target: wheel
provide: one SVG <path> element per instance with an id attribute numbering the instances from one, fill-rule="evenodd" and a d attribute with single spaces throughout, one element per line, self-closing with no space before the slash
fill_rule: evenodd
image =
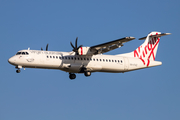
<path id="1" fill-rule="evenodd" d="M 85 73 L 84 71 L 84 75 L 87 77 L 91 75 L 91 72 L 90 71 L 86 71 Z"/>
<path id="2" fill-rule="evenodd" d="M 16 69 L 16 73 L 20 73 L 21 72 L 19 68 L 17 71 Z"/>
<path id="3" fill-rule="evenodd" d="M 71 80 L 72 80 L 76 78 L 76 75 L 71 73 L 70 72 L 69 77 Z"/>

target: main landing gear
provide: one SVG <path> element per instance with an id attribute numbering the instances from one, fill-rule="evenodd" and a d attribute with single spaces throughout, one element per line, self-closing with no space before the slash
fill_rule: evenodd
<path id="1" fill-rule="evenodd" d="M 69 78 L 72 80 L 76 78 L 76 75 L 73 73 L 69 73 Z"/>
<path id="2" fill-rule="evenodd" d="M 90 71 L 86 71 L 85 73 L 84 71 L 84 75 L 87 77 L 91 75 L 91 72 Z"/>
<path id="3" fill-rule="evenodd" d="M 76 78 L 76 75 L 73 73 L 69 73 L 69 78 L 72 80 Z M 84 75 L 87 77 L 91 75 L 91 72 L 90 71 L 86 71 L 85 73 L 84 71 Z"/>

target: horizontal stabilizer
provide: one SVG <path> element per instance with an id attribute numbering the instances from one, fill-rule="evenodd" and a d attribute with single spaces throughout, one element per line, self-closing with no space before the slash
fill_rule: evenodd
<path id="1" fill-rule="evenodd" d="M 152 67 L 162 65 L 162 62 L 158 61 L 150 61 L 150 63 L 148 67 Z"/>
<path id="2" fill-rule="evenodd" d="M 160 33 L 162 34 L 152 35 L 149 37 L 159 37 L 167 35 L 170 35 L 172 33 Z M 143 40 L 146 39 L 147 35 L 146 37 L 139 38 L 139 40 Z"/>

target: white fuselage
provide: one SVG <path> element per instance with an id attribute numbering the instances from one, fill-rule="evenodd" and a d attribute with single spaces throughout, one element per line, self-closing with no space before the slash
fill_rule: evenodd
<path id="1" fill-rule="evenodd" d="M 138 58 L 121 56 L 119 55 L 94 55 L 90 56 L 76 55 L 71 55 L 71 52 L 62 52 L 50 51 L 30 50 L 22 50 L 18 52 L 21 53 L 21 54 L 17 54 L 9 59 L 9 63 L 10 63 L 18 68 L 33 68 L 52 69 L 57 69 L 71 73 L 83 73 L 82 68 L 85 67 L 87 71 L 94 72 L 107 72 L 118 73 L 130 71 L 145 68 L 154 66 L 161 65 L 161 62 L 155 61 L 151 61 L 151 64 L 148 66 L 144 65 L 142 61 Z M 23 53 L 23 52 L 28 54 L 22 54 Z"/>
<path id="2" fill-rule="evenodd" d="M 138 48 L 131 52 L 123 54 L 113 55 L 102 55 L 102 54 L 120 47 L 126 42 L 127 42 L 136 38 L 132 37 L 126 37 L 108 42 L 101 44 L 89 47 L 82 47 L 82 45 L 81 44 L 78 48 L 77 43 L 77 37 L 74 46 L 71 42 L 71 45 L 73 48 L 72 52 L 66 52 L 48 51 L 48 45 L 47 43 L 46 50 L 47 51 L 39 50 L 29 50 L 31 49 L 18 51 L 18 53 L 14 56 L 9 59 L 8 62 L 13 65 L 17 68 L 16 72 L 20 74 L 20 68 L 33 68 L 52 69 L 56 69 L 61 70 L 67 72 L 69 72 L 69 78 L 71 79 L 75 79 L 76 77 L 75 73 L 83 73 L 86 77 L 91 75 L 92 72 L 103 72 L 120 73 L 141 69 L 155 66 L 159 66 L 163 63 L 155 60 L 156 54 L 160 39 L 161 36 L 170 35 L 170 33 L 163 33 L 154 31 L 154 32 L 149 33 L 146 37 L 140 38 L 140 40 L 144 40 L 145 39 L 144 43 L 139 46 Z"/>

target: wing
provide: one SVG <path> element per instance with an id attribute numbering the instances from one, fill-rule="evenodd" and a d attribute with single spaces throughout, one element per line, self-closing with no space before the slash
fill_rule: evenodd
<path id="1" fill-rule="evenodd" d="M 123 44 L 136 38 L 132 37 L 126 37 L 124 38 L 123 38 L 115 40 L 105 43 L 97 45 L 90 47 L 90 51 L 95 55 L 97 54 L 101 54 L 115 49 L 120 47 L 124 45 Z"/>

